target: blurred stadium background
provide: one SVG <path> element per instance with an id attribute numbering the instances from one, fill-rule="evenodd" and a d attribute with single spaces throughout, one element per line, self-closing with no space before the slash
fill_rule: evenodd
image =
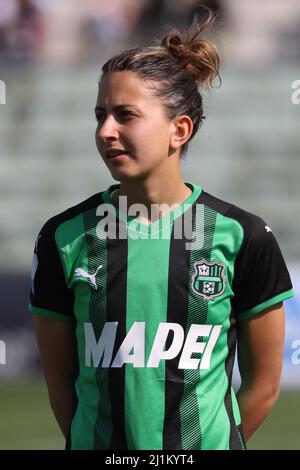
<path id="1" fill-rule="evenodd" d="M 292 104 L 292 83 L 300 78 L 300 0 L 221 0 L 217 1 L 171 0 L 0 0 L 0 79 L 6 84 L 6 104 L 2 93 L 0 104 L 0 352 L 6 352 L 0 356 L 0 449 L 62 449 L 64 443 L 50 410 L 41 373 L 31 318 L 27 310 L 32 249 L 37 232 L 49 217 L 107 187 L 112 181 L 109 173 L 101 163 L 94 142 L 95 121 L 93 113 L 97 90 L 97 80 L 104 61 L 124 48 L 147 44 L 173 26 L 182 27 L 189 23 L 201 3 L 211 6 L 219 15 L 217 30 L 210 36 L 219 46 L 223 56 L 222 86 L 205 96 L 205 112 L 207 119 L 190 147 L 189 156 L 181 163 L 185 179 L 197 182 L 208 191 L 263 217 L 271 227 L 280 245 L 290 270 L 296 296 L 285 303 L 287 327 L 281 397 L 270 416 L 249 443 L 249 449 L 300 449 L 300 183 L 300 105 Z"/>

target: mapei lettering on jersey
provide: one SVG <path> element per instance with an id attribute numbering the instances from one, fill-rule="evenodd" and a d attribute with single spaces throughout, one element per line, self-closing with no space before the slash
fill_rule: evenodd
<path id="1" fill-rule="evenodd" d="M 146 345 L 146 322 L 134 322 L 120 346 L 114 357 L 113 356 L 114 347 L 118 326 L 118 322 L 106 322 L 98 341 L 96 339 L 92 323 L 84 322 L 85 344 L 85 365 L 88 367 L 119 368 L 126 364 L 131 364 L 137 368 L 158 368 L 161 361 L 173 359 L 180 354 L 178 369 L 209 369 L 212 353 L 219 337 L 222 325 L 210 325 L 192 324 L 189 329 L 186 336 L 183 327 L 176 323 L 171 323 L 165 322 L 159 323 L 149 356 L 147 362 L 145 357 Z M 167 339 L 171 331 L 173 338 L 171 343 L 166 350 Z M 207 338 L 206 341 L 198 341 L 198 337 Z M 191 356 L 196 353 L 201 354 L 201 358 Z"/>

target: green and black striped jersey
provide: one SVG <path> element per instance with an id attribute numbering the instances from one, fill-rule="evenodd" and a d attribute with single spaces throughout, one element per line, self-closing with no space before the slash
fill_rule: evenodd
<path id="1" fill-rule="evenodd" d="M 77 404 L 69 433 L 68 446 L 72 449 L 142 449 L 147 450 L 170 449 L 200 450 L 209 449 L 245 449 L 238 405 L 231 383 L 237 336 L 237 324 L 292 296 L 292 286 L 289 274 L 280 250 L 271 230 L 261 218 L 208 194 L 195 184 L 186 183 L 192 190 L 190 198 L 150 225 L 113 205 L 111 195 L 120 185 L 114 184 L 104 191 L 52 218 L 44 225 L 37 239 L 33 260 L 30 309 L 32 313 L 73 322 L 77 337 L 79 372 L 76 382 Z"/>

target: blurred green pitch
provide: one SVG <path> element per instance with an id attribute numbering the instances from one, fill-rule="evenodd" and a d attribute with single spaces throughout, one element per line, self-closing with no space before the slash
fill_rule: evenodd
<path id="1" fill-rule="evenodd" d="M 55 421 L 49 404 L 45 384 L 39 380 L 26 383 L 2 384 L 0 388 L 0 406 L 1 410 L 0 429 L 0 450 L 25 449 L 64 449 L 64 440 Z M 282 391 L 281 396 L 271 414 L 267 419 L 248 444 L 248 449 L 300 449 L 300 423 L 299 419 L 300 399 L 300 391 Z"/>

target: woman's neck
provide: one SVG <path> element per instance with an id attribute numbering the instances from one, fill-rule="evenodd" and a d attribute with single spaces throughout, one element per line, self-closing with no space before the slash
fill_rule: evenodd
<path id="1" fill-rule="evenodd" d="M 135 181 L 131 182 L 121 182 L 120 189 L 114 192 L 113 199 L 114 204 L 118 207 L 119 203 L 119 196 L 127 196 L 126 204 L 128 209 L 132 205 L 137 203 L 144 205 L 147 210 L 147 214 L 152 214 L 152 221 L 148 216 L 148 221 L 151 222 L 167 213 L 172 210 L 174 205 L 180 205 L 191 195 L 192 191 L 184 182 L 181 178 L 179 180 L 146 182 Z M 153 210 L 153 205 L 164 205 L 158 214 L 155 214 L 155 210 Z"/>

